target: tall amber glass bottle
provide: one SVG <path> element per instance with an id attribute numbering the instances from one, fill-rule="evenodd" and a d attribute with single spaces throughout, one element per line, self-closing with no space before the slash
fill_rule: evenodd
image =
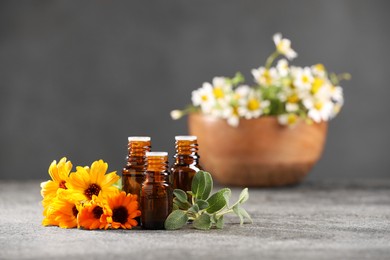
<path id="1" fill-rule="evenodd" d="M 173 192 L 169 181 L 168 158 L 168 153 L 164 152 L 146 152 L 147 162 L 147 169 L 145 173 L 145 178 L 141 190 L 141 224 L 144 229 L 164 229 L 164 222 L 172 210 Z"/>
<path id="2" fill-rule="evenodd" d="M 127 193 L 136 194 L 138 197 L 138 201 L 140 195 L 141 187 L 144 177 L 144 173 L 146 170 L 146 152 L 149 152 L 151 148 L 151 137 L 145 137 L 133 136 L 128 138 L 128 150 L 127 163 L 122 172 L 123 177 L 122 180 L 122 189 Z"/>
<path id="3" fill-rule="evenodd" d="M 197 136 L 175 136 L 176 144 L 176 153 L 174 157 L 175 161 L 171 169 L 172 179 L 172 185 L 173 189 L 181 189 L 185 191 L 191 191 L 191 186 L 192 180 L 195 174 L 200 170 L 203 170 L 199 164 L 199 156 L 197 152 L 198 151 Z"/>

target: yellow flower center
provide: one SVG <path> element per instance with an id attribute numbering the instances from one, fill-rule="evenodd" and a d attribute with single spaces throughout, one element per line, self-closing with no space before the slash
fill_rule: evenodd
<path id="1" fill-rule="evenodd" d="M 294 94 L 292 95 L 287 98 L 288 103 L 297 103 L 299 100 L 299 98 L 297 94 Z"/>
<path id="2" fill-rule="evenodd" d="M 297 116 L 294 114 L 289 114 L 287 120 L 288 125 L 292 125 L 296 123 L 297 121 Z"/>
<path id="3" fill-rule="evenodd" d="M 308 83 L 310 82 L 309 77 L 307 75 L 303 75 L 301 79 L 303 83 L 307 84 Z"/>
<path id="4" fill-rule="evenodd" d="M 257 99 L 251 98 L 253 99 L 249 99 L 248 102 L 247 106 L 249 110 L 254 111 L 259 109 L 260 107 L 260 103 Z"/>
<path id="5" fill-rule="evenodd" d="M 283 40 L 281 40 L 276 46 L 278 52 L 279 52 L 283 54 L 285 54 L 286 53 L 289 48 L 290 50 L 290 46 L 287 41 Z"/>
<path id="6" fill-rule="evenodd" d="M 312 94 L 316 94 L 320 88 L 321 88 L 324 83 L 324 80 L 320 78 L 316 77 L 313 82 L 311 89 Z"/>
<path id="7" fill-rule="evenodd" d="M 208 96 L 206 95 L 202 95 L 201 98 L 201 100 L 205 102 L 208 101 Z"/>
<path id="8" fill-rule="evenodd" d="M 265 70 L 262 75 L 261 77 L 263 82 L 264 81 L 267 84 L 265 85 L 269 85 L 272 84 L 273 80 L 271 75 L 270 74 L 269 70 Z"/>
<path id="9" fill-rule="evenodd" d="M 238 109 L 235 105 L 233 108 L 233 114 L 234 116 L 238 116 L 239 115 L 238 110 Z"/>
<path id="10" fill-rule="evenodd" d="M 325 68 L 323 64 L 318 64 L 314 65 L 314 68 L 317 70 L 322 72 L 325 71 Z"/>
<path id="11" fill-rule="evenodd" d="M 222 98 L 224 97 L 224 93 L 222 89 L 223 88 L 217 87 L 216 86 L 213 90 L 214 95 L 218 100 L 218 98 Z"/>
<path id="12" fill-rule="evenodd" d="M 322 106 L 323 108 L 323 103 L 319 101 L 314 104 L 315 109 L 320 110 L 321 110 Z"/>

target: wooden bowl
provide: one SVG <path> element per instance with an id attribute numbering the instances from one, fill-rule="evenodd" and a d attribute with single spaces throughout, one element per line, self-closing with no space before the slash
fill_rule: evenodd
<path id="1" fill-rule="evenodd" d="M 327 122 L 308 124 L 302 121 L 293 127 L 280 126 L 276 117 L 265 117 L 247 120 L 242 118 L 238 127 L 229 126 L 225 120 L 205 115 L 195 113 L 190 115 L 188 121 L 190 134 L 198 136 L 200 163 L 204 169 L 210 172 L 219 184 L 238 186 L 267 187 L 290 185 L 299 183 L 308 173 L 321 156 L 326 139 L 327 127 Z"/>

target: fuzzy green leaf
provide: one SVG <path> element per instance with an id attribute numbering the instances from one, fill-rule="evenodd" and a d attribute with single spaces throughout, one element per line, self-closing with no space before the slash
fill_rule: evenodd
<path id="1" fill-rule="evenodd" d="M 177 205 L 180 209 L 186 210 L 191 207 L 191 204 L 187 201 L 183 202 L 179 200 L 176 198 L 174 198 L 173 201 L 173 203 Z"/>
<path id="2" fill-rule="evenodd" d="M 239 203 L 242 204 L 246 202 L 249 198 L 249 195 L 248 188 L 245 188 L 245 190 L 244 188 L 240 194 L 239 199 Z"/>
<path id="3" fill-rule="evenodd" d="M 237 205 L 233 207 L 233 210 L 236 215 L 240 218 L 240 225 L 243 225 L 245 220 L 245 218 L 249 220 L 252 224 L 253 222 L 253 220 L 252 219 L 245 209 L 244 209 L 238 205 Z"/>
<path id="4" fill-rule="evenodd" d="M 175 189 L 173 192 L 174 196 L 180 201 L 184 203 L 189 200 L 188 199 L 186 192 L 182 191 L 184 190 L 179 189 Z"/>
<path id="5" fill-rule="evenodd" d="M 240 225 L 243 225 L 244 221 L 244 217 L 242 216 L 239 210 L 240 208 L 238 204 L 237 205 L 233 207 L 233 211 L 240 219 Z"/>
<path id="6" fill-rule="evenodd" d="M 182 228 L 186 223 L 187 223 L 188 219 L 186 212 L 181 210 L 176 210 L 172 212 L 167 218 L 164 225 L 166 230 L 174 230 Z"/>
<path id="7" fill-rule="evenodd" d="M 210 215 L 204 213 L 201 215 L 193 221 L 193 226 L 197 229 L 206 230 L 210 229 L 212 224 L 211 222 Z"/>
<path id="8" fill-rule="evenodd" d="M 224 217 L 222 216 L 217 220 L 216 224 L 216 228 L 221 229 L 223 228 L 224 224 Z"/>
<path id="9" fill-rule="evenodd" d="M 211 196 L 207 201 L 209 203 L 209 207 L 205 210 L 209 213 L 213 213 L 217 212 L 223 208 L 227 205 L 227 202 L 225 196 L 230 196 L 231 192 L 232 191 L 228 188 L 223 188 Z"/>
<path id="10" fill-rule="evenodd" d="M 197 204 L 200 210 L 201 210 L 205 209 L 209 207 L 209 203 L 207 201 L 199 199 L 196 200 L 196 206 Z"/>
<path id="11" fill-rule="evenodd" d="M 191 189 L 194 197 L 198 199 L 207 199 L 209 196 L 213 186 L 213 183 L 211 175 L 207 172 L 203 171 L 198 171 L 193 178 Z"/>
<path id="12" fill-rule="evenodd" d="M 190 212 L 195 213 L 195 214 L 199 212 L 199 206 L 196 204 L 192 205 L 188 210 L 188 212 Z"/>

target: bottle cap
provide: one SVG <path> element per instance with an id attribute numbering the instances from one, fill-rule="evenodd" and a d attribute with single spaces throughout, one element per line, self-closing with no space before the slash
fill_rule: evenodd
<path id="1" fill-rule="evenodd" d="M 195 141 L 197 140 L 197 136 L 185 135 L 181 135 L 183 136 L 175 136 L 175 140 L 178 141 Z"/>
<path id="2" fill-rule="evenodd" d="M 166 152 L 146 152 L 146 156 L 148 157 L 152 157 L 154 156 L 159 157 L 168 156 L 168 153 Z"/>
<path id="3" fill-rule="evenodd" d="M 144 136 L 131 136 L 127 138 L 129 139 L 128 140 L 129 142 L 134 141 L 150 141 L 151 139 L 150 137 Z"/>

